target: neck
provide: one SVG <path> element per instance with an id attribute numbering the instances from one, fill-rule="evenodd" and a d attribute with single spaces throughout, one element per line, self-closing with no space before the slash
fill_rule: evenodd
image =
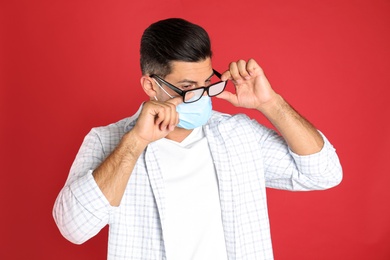
<path id="1" fill-rule="evenodd" d="M 179 142 L 181 142 L 193 131 L 182 128 L 177 127 L 164 138 L 166 138 L 173 141 L 181 143 Z"/>

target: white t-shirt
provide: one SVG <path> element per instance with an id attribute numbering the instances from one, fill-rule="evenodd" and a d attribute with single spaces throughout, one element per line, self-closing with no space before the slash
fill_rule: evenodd
<path id="1" fill-rule="evenodd" d="M 157 142 L 159 150 L 160 162 L 165 185 L 166 199 L 166 208 L 164 236 L 167 258 L 169 260 L 222 260 L 226 260 L 227 256 L 222 223 L 217 179 L 215 170 L 208 144 L 203 132 L 202 126 L 193 130 L 191 134 L 184 140 L 180 143 L 163 138 Z"/>

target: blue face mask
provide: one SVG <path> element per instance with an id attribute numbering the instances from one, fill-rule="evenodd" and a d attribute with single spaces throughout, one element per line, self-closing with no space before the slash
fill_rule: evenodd
<path id="1" fill-rule="evenodd" d="M 212 107 L 211 98 L 208 96 L 202 96 L 201 100 L 191 103 L 182 103 L 177 106 L 176 110 L 179 114 L 179 122 L 178 127 L 186 129 L 193 129 L 203 125 L 207 123 L 207 122 L 211 116 L 212 112 Z"/>

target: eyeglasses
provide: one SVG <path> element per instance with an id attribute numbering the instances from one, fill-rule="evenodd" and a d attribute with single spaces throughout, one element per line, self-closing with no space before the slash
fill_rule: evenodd
<path id="1" fill-rule="evenodd" d="M 182 90 L 176 87 L 172 84 L 166 81 L 157 75 L 153 74 L 149 77 L 155 78 L 174 91 L 178 94 L 183 97 L 183 102 L 186 103 L 192 103 L 198 101 L 203 95 L 206 92 L 208 96 L 212 97 L 217 95 L 223 92 L 227 84 L 227 81 L 219 81 L 210 85 L 206 87 L 201 87 L 193 89 L 187 90 Z M 221 78 L 221 74 L 215 70 L 213 68 L 213 72 L 220 80 Z M 189 93 L 192 93 L 192 97 L 190 98 L 191 94 Z"/>

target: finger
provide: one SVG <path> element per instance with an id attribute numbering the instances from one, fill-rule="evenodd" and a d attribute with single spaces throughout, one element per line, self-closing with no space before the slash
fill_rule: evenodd
<path id="1" fill-rule="evenodd" d="M 183 102 L 183 98 L 182 96 L 178 96 L 173 98 L 172 98 L 166 101 L 166 103 L 168 103 L 172 104 L 176 107 L 178 105 Z"/>
<path id="2" fill-rule="evenodd" d="M 230 70 L 225 71 L 223 74 L 222 72 L 221 79 L 223 81 L 232 80 L 232 79 L 231 75 Z"/>
<path id="3" fill-rule="evenodd" d="M 154 123 L 160 130 L 164 130 L 163 129 L 164 120 L 166 119 L 166 107 L 163 103 L 159 102 L 154 102 L 154 104 L 152 112 L 154 116 Z"/>
<path id="4" fill-rule="evenodd" d="M 231 78 L 232 80 L 237 82 L 238 81 L 242 78 L 241 77 L 239 73 L 238 66 L 236 62 L 231 62 L 229 65 L 229 69 L 231 76 Z"/>
<path id="5" fill-rule="evenodd" d="M 251 78 L 251 77 L 247 70 L 247 62 L 244 60 L 241 60 L 237 61 L 237 63 L 238 71 L 240 75 L 242 78 L 247 80 Z"/>
<path id="6" fill-rule="evenodd" d="M 169 117 L 168 127 L 171 131 L 176 127 L 179 122 L 179 115 L 176 110 L 177 105 L 183 103 L 183 99 L 180 95 L 179 97 L 172 98 L 165 102 L 168 107 L 169 105 L 169 113 L 170 113 Z"/>
<path id="7" fill-rule="evenodd" d="M 170 106 L 165 104 L 164 111 L 164 117 L 160 125 L 160 130 L 164 131 L 165 130 L 169 129 L 171 124 L 172 111 L 174 110 L 173 106 Z"/>
<path id="8" fill-rule="evenodd" d="M 176 105 L 175 105 L 171 103 L 167 103 L 170 104 L 170 111 L 169 109 L 170 114 L 168 126 L 168 129 L 171 131 L 173 131 L 175 127 L 176 127 L 179 122 L 179 115 L 176 109 Z M 182 103 L 182 99 L 181 98 L 180 103 Z M 173 101 L 176 102 L 178 101 Z"/>
<path id="9" fill-rule="evenodd" d="M 175 100 L 171 102 L 165 102 L 164 104 L 165 108 L 164 113 L 164 118 L 162 121 L 160 126 L 161 130 L 168 129 L 171 131 L 176 127 L 179 122 L 179 115 L 177 111 L 176 110 L 176 105 L 172 104 L 179 101 Z"/>
<path id="10" fill-rule="evenodd" d="M 246 68 L 248 72 L 251 76 L 255 76 L 260 74 L 258 73 L 263 73 L 263 71 L 262 69 L 254 59 L 249 59 L 247 63 L 247 64 Z"/>

